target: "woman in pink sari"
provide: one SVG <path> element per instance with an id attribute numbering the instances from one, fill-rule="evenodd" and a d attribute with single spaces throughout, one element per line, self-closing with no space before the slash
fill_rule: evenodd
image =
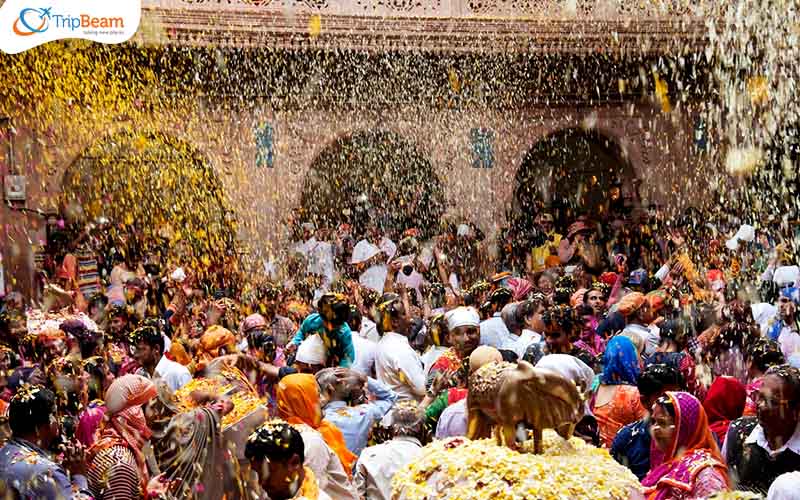
<path id="1" fill-rule="evenodd" d="M 727 468 L 708 424 L 708 418 L 699 400 L 687 392 L 668 392 L 656 401 L 653 408 L 651 428 L 652 441 L 651 446 L 651 470 L 641 482 L 648 500 L 685 500 L 706 498 L 717 492 L 728 490 Z"/>

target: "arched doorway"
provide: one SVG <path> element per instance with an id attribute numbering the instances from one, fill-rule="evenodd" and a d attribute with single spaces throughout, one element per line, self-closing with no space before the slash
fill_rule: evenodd
<path id="1" fill-rule="evenodd" d="M 352 223 L 356 232 L 361 232 L 370 221 L 378 222 L 386 230 L 401 231 L 413 226 L 428 234 L 435 230 L 445 209 L 444 189 L 430 162 L 416 147 L 394 132 L 380 131 L 362 131 L 338 139 L 323 150 L 313 162 L 304 182 L 301 198 L 301 204 L 305 217 L 319 225 L 334 227 L 342 223 Z"/>
<path id="2" fill-rule="evenodd" d="M 63 183 L 63 195 L 65 203 L 82 207 L 88 220 L 109 220 L 108 245 L 118 247 L 133 261 L 155 256 L 159 258 L 162 268 L 169 263 L 186 266 L 215 282 L 228 281 L 221 275 L 231 273 L 232 263 L 237 262 L 235 233 L 236 226 L 220 181 L 205 157 L 189 144 L 161 132 L 124 129 L 97 141 L 81 153 L 65 172 Z"/>
<path id="3" fill-rule="evenodd" d="M 614 215 L 623 215 L 630 211 L 638 200 L 636 176 L 631 166 L 624 158 L 622 152 L 617 144 L 599 133 L 580 129 L 567 129 L 552 134 L 537 142 L 527 153 L 516 175 L 514 198 L 514 222 L 524 226 L 542 209 L 550 211 L 555 217 L 557 226 L 563 227 L 580 215 L 585 214 L 594 219 L 601 220 Z"/>

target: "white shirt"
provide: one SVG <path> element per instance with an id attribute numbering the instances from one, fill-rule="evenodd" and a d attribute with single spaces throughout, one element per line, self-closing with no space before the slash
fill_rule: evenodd
<path id="1" fill-rule="evenodd" d="M 305 424 L 295 426 L 300 433 L 304 444 L 304 465 L 310 468 L 316 477 L 320 490 L 335 499 L 357 499 L 353 486 L 339 458 L 331 449 L 318 431 Z"/>
<path id="2" fill-rule="evenodd" d="M 800 496 L 800 471 L 794 471 L 785 473 L 777 477 L 770 487 L 767 496 L 767 500 L 797 500 Z"/>
<path id="3" fill-rule="evenodd" d="M 333 248 L 331 244 L 327 242 L 318 242 L 309 250 L 308 257 L 308 270 L 309 272 L 323 277 L 326 284 L 332 283 L 334 274 L 334 265 Z"/>
<path id="4" fill-rule="evenodd" d="M 655 353 L 660 342 L 660 334 L 658 328 L 654 331 L 653 329 L 637 324 L 629 324 L 622 331 L 623 334 L 632 332 L 639 336 L 645 342 L 645 351 L 644 349 L 645 356 L 649 356 Z"/>
<path id="5" fill-rule="evenodd" d="M 522 348 L 522 352 L 518 353 L 520 358 L 521 358 L 528 346 L 533 343 L 538 343 L 543 340 L 541 334 L 532 330 L 527 329 L 523 329 L 521 334 L 519 338 L 519 344 L 523 346 Z"/>
<path id="6" fill-rule="evenodd" d="M 780 448 L 776 450 L 771 449 L 767 440 L 763 429 L 761 425 L 757 424 L 749 436 L 745 440 L 745 444 L 756 444 L 763 449 L 772 457 L 779 454 L 788 449 L 799 455 L 800 453 L 800 423 L 798 423 L 793 434 L 785 444 Z"/>
<path id="7" fill-rule="evenodd" d="M 447 407 L 441 414 L 438 420 L 435 435 L 436 439 L 444 439 L 450 437 L 465 436 L 467 429 L 467 398 L 463 398 Z"/>
<path id="8" fill-rule="evenodd" d="M 405 285 L 406 288 L 416 290 L 417 297 L 421 304 L 423 298 L 422 296 L 421 287 L 425 280 L 422 274 L 421 274 L 414 269 L 411 274 L 407 276 L 400 270 L 396 276 L 396 282 Z"/>
<path id="9" fill-rule="evenodd" d="M 778 342 L 780 345 L 785 358 L 790 358 L 793 354 L 800 353 L 800 335 L 797 331 L 787 327 L 784 327 L 781 331 L 778 337 Z"/>
<path id="10" fill-rule="evenodd" d="M 363 317 L 360 329 L 357 334 L 363 338 L 367 339 L 376 343 L 380 341 L 380 336 L 378 332 L 376 323 L 367 317 Z"/>
<path id="11" fill-rule="evenodd" d="M 420 358 L 423 364 L 424 370 L 424 374 L 427 380 L 428 374 L 432 366 L 438 359 L 442 354 L 448 350 L 448 347 L 432 345 L 424 352 Z"/>
<path id="12" fill-rule="evenodd" d="M 386 332 L 378 344 L 375 361 L 376 378 L 398 394 L 398 400 L 405 400 L 412 399 L 420 401 L 426 392 L 424 371 L 418 355 L 410 346 L 407 337 L 394 332 Z"/>
<path id="13" fill-rule="evenodd" d="M 377 343 L 357 335 L 351 336 L 355 354 L 355 359 L 351 368 L 370 377 L 374 376 L 374 369 L 377 347 Z"/>
<path id="14" fill-rule="evenodd" d="M 512 340 L 511 335 L 501 316 L 500 312 L 494 314 L 492 318 L 487 319 L 480 323 L 480 345 L 486 345 L 500 349 L 508 342 Z"/>
<path id="15" fill-rule="evenodd" d="M 165 381 L 168 386 L 173 392 L 178 390 L 193 378 L 187 368 L 179 363 L 168 359 L 166 356 L 162 356 L 154 371 Z"/>
<path id="16" fill-rule="evenodd" d="M 368 268 L 359 276 L 359 282 L 361 285 L 379 292 L 383 292 L 384 287 L 388 274 L 388 267 L 384 264 L 378 264 L 380 265 L 375 265 Z"/>
<path id="17" fill-rule="evenodd" d="M 422 453 L 421 443 L 415 438 L 403 436 L 399 436 L 387 442 L 364 449 L 357 463 L 354 478 L 358 494 L 362 498 L 373 500 L 391 500 L 391 482 L 394 476 L 402 467 L 411 462 Z"/>

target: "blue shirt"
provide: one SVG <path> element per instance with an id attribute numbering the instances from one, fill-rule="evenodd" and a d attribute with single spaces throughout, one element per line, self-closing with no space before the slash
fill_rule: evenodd
<path id="1" fill-rule="evenodd" d="M 0 483 L 4 483 L 9 490 L 15 492 L 20 499 L 44 499 L 51 500 L 91 498 L 91 494 L 88 487 L 87 479 L 81 475 L 74 475 L 71 481 L 66 471 L 60 466 L 52 461 L 47 453 L 28 441 L 16 438 L 12 438 L 0 451 Z"/>
<path id="2" fill-rule="evenodd" d="M 347 448 L 354 454 L 359 455 L 366 446 L 370 432 L 375 422 L 381 420 L 392 407 L 397 399 L 397 394 L 384 384 L 373 378 L 368 378 L 368 391 L 375 396 L 376 400 L 356 406 L 349 406 L 343 401 L 332 401 L 325 406 L 323 410 L 325 419 L 335 425 L 342 431 Z"/>
<path id="3" fill-rule="evenodd" d="M 650 451 L 651 437 L 649 431 L 649 419 L 643 419 L 636 422 L 626 425 L 619 430 L 612 443 L 610 453 L 616 461 L 630 469 L 639 480 L 644 479 L 650 468 Z"/>
<path id="4" fill-rule="evenodd" d="M 322 318 L 319 313 L 312 313 L 304 319 L 299 329 L 292 340 L 292 343 L 298 345 L 309 336 L 315 334 L 319 334 L 328 350 L 329 357 L 334 355 L 338 360 L 338 366 L 349 368 L 355 360 L 355 350 L 353 346 L 351 332 L 349 325 L 345 322 L 336 330 L 332 332 L 327 332 L 324 327 Z"/>

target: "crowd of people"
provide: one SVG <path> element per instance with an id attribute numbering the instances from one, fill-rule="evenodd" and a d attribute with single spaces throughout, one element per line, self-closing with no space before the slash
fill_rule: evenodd
<path id="1" fill-rule="evenodd" d="M 427 442 L 468 435 L 470 375 L 488 364 L 527 363 L 573 382 L 587 400 L 574 434 L 593 446 L 604 449 L 640 480 L 641 488 L 630 496 L 651 499 L 696 499 L 742 490 L 771 500 L 800 499 L 800 279 L 794 234 L 771 225 L 715 224 L 694 212 L 668 221 L 656 213 L 599 222 L 582 215 L 563 228 L 543 209 L 527 233 L 490 242 L 474 224 L 444 223 L 440 235 L 425 235 L 414 229 L 387 233 L 373 222 L 358 236 L 347 224 L 331 230 L 296 218 L 291 225 L 292 240 L 280 260 L 267 262 L 259 276 L 216 284 L 201 270 L 115 247 L 112 257 L 81 229 L 53 260 L 42 297 L 30 302 L 13 290 L 5 294 L 0 321 L 0 428 L 0 493 L 11 498 L 150 498 L 391 499 L 394 475 L 423 454 Z M 241 393 L 257 395 L 261 410 L 241 407 Z M 223 380 L 225 391 L 212 391 L 203 381 Z"/>

